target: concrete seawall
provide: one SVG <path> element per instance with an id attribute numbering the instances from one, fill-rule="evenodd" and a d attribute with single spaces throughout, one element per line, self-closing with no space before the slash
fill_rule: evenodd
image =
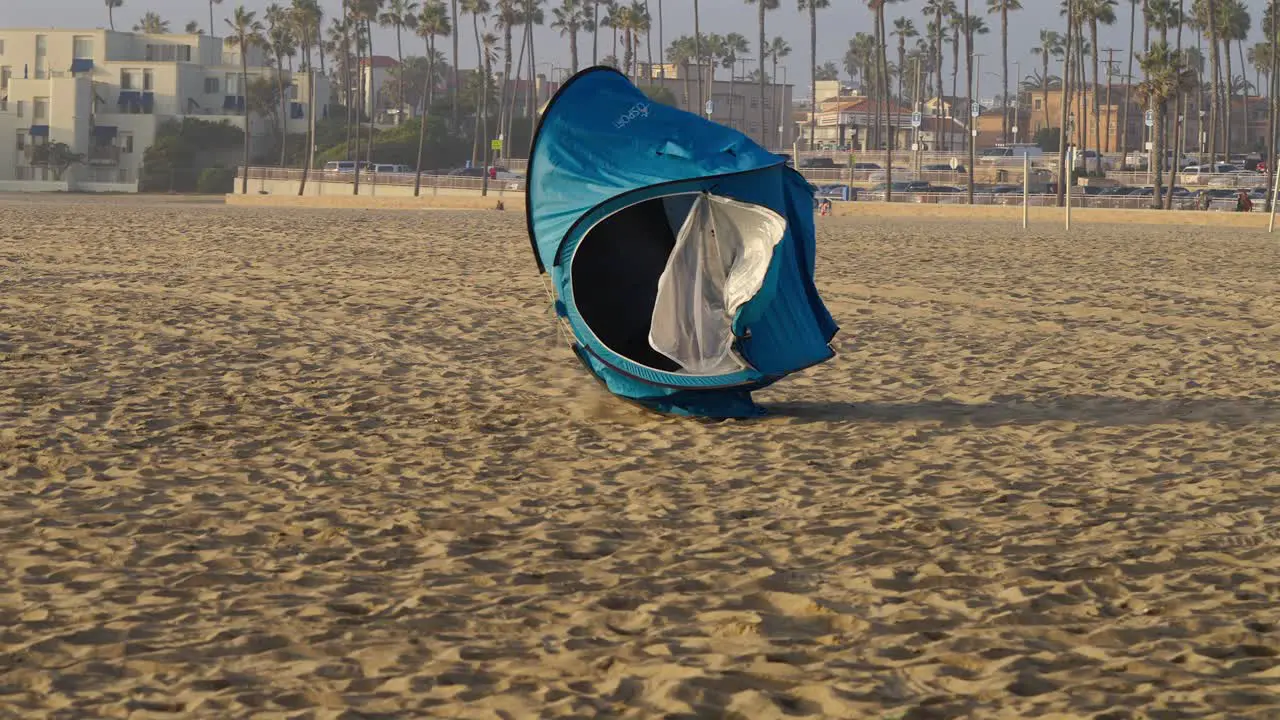
<path id="1" fill-rule="evenodd" d="M 434 194 L 424 193 L 419 197 L 398 194 L 376 195 L 327 194 L 299 196 L 295 193 L 226 195 L 227 205 L 254 207 L 282 207 L 348 209 L 415 210 L 448 209 L 494 210 L 500 201 L 507 211 L 524 211 L 525 193 L 509 191 L 482 196 L 477 191 L 454 189 Z M 1266 230 L 1269 216 L 1264 212 L 1241 213 L 1212 211 L 1086 208 L 1072 208 L 1072 222 L 1080 224 L 1126 224 L 1192 227 L 1230 227 L 1254 230 Z M 1005 222 L 1016 225 L 1021 222 L 1022 210 L 1021 206 L 1007 206 L 916 203 L 850 202 L 833 204 L 833 217 L 917 220 Z M 1062 208 L 1037 206 L 1029 209 L 1029 223 L 1036 228 L 1063 226 L 1064 212 Z"/>

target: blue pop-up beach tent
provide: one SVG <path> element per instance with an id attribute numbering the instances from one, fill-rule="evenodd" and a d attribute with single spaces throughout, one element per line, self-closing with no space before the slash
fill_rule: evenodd
<path id="1" fill-rule="evenodd" d="M 838 329 L 814 286 L 815 240 L 812 187 L 779 156 L 766 151 L 741 133 L 687 112 L 652 101 L 613 68 L 592 67 L 571 77 L 546 105 L 533 142 L 528 169 L 527 223 L 539 271 L 550 275 L 556 313 L 570 329 L 575 352 L 586 367 L 615 394 L 662 412 L 713 417 L 743 417 L 762 414 L 749 394 L 790 374 L 832 358 L 830 342 Z"/>

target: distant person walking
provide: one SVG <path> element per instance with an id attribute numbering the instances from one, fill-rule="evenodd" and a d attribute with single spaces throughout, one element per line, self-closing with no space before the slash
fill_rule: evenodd
<path id="1" fill-rule="evenodd" d="M 1238 212 L 1251 212 L 1253 207 L 1252 201 L 1249 197 L 1248 192 L 1244 190 L 1239 190 L 1237 197 L 1236 208 L 1234 209 Z"/>

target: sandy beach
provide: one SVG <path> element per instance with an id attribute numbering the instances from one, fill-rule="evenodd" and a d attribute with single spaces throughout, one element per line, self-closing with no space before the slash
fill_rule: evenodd
<path id="1" fill-rule="evenodd" d="M 600 391 L 559 339 L 518 212 L 291 210 L 156 199 L 0 197 L 0 718 L 824 718 L 1280 718 L 1280 237 L 1256 231 L 1104 226 L 1020 230 L 1008 224 L 821 218 L 817 283 L 840 326 L 835 359 L 757 395 L 774 414 L 763 421 L 708 423 L 651 416 Z"/>

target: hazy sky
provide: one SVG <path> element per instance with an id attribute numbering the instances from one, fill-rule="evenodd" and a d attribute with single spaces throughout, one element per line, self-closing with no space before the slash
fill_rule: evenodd
<path id="1" fill-rule="evenodd" d="M 103 0 L 0 0 L 0 25 L 11 27 L 106 27 L 107 14 Z M 1038 43 L 1039 30 L 1051 22 L 1050 29 L 1062 30 L 1057 10 L 1058 0 L 1023 0 L 1024 10 L 1010 16 L 1010 78 L 1017 60 L 1023 77 L 1040 66 L 1029 49 Z M 818 60 L 840 62 L 849 38 L 858 31 L 871 32 L 870 14 L 861 0 L 834 0 L 832 8 L 819 13 Z M 799 85 L 797 96 L 807 96 L 808 17 L 795 10 L 795 0 L 781 0 L 782 9 L 769 14 L 766 36 L 782 35 L 793 48 L 792 56 L 779 65 L 787 68 L 786 80 Z M 189 20 L 197 20 L 203 29 L 210 22 L 207 0 L 125 0 L 124 6 L 115 11 L 117 29 L 129 29 L 147 9 L 159 12 L 178 31 Z M 738 32 L 750 39 L 753 50 L 758 36 L 755 10 L 740 0 L 700 0 L 703 32 Z M 983 96 L 990 96 L 1001 80 L 987 73 L 1000 71 L 999 16 L 986 17 L 992 32 L 975 40 L 975 52 L 982 53 L 980 91 Z M 1115 48 L 1120 73 L 1126 72 L 1130 2 L 1120 0 L 1117 25 L 1103 30 L 1099 43 L 1103 48 Z M 692 0 L 663 0 L 663 37 L 668 42 L 679 35 L 692 32 Z M 565 67 L 569 63 L 568 40 L 543 27 L 536 34 L 538 64 L 548 60 Z M 911 17 L 921 32 L 928 21 L 919 14 L 925 0 L 908 0 L 889 5 L 889 25 L 897 16 Z M 1267 0 L 1245 0 L 1255 23 L 1248 45 L 1262 40 L 1258 25 Z M 375 31 L 375 52 L 394 55 L 394 34 L 388 30 Z M 465 20 L 461 40 L 464 67 L 475 54 L 470 22 Z M 222 19 L 230 15 L 238 0 L 226 0 L 214 8 L 220 35 L 226 26 Z M 590 35 L 580 37 L 580 65 L 590 64 Z M 406 54 L 419 53 L 421 42 L 417 37 L 405 37 Z M 601 33 L 601 57 L 612 51 L 612 34 Z M 264 9 L 271 0 L 242 0 L 251 11 Z M 973 14 L 985 14 L 986 0 L 969 0 Z M 320 0 L 329 14 L 338 9 L 341 0 Z M 657 16 L 659 0 L 648 0 L 652 15 Z M 656 59 L 658 52 L 658 33 L 655 27 L 653 44 Z M 1184 31 L 1184 42 L 1194 43 L 1193 35 Z M 1141 45 L 1141 18 L 1138 19 L 1138 41 Z M 547 0 L 548 7 L 558 4 L 559 0 Z M 1238 53 L 1233 51 L 1234 65 L 1238 65 Z M 950 68 L 949 48 L 944 60 Z M 897 39 L 891 38 L 891 56 Z"/>

